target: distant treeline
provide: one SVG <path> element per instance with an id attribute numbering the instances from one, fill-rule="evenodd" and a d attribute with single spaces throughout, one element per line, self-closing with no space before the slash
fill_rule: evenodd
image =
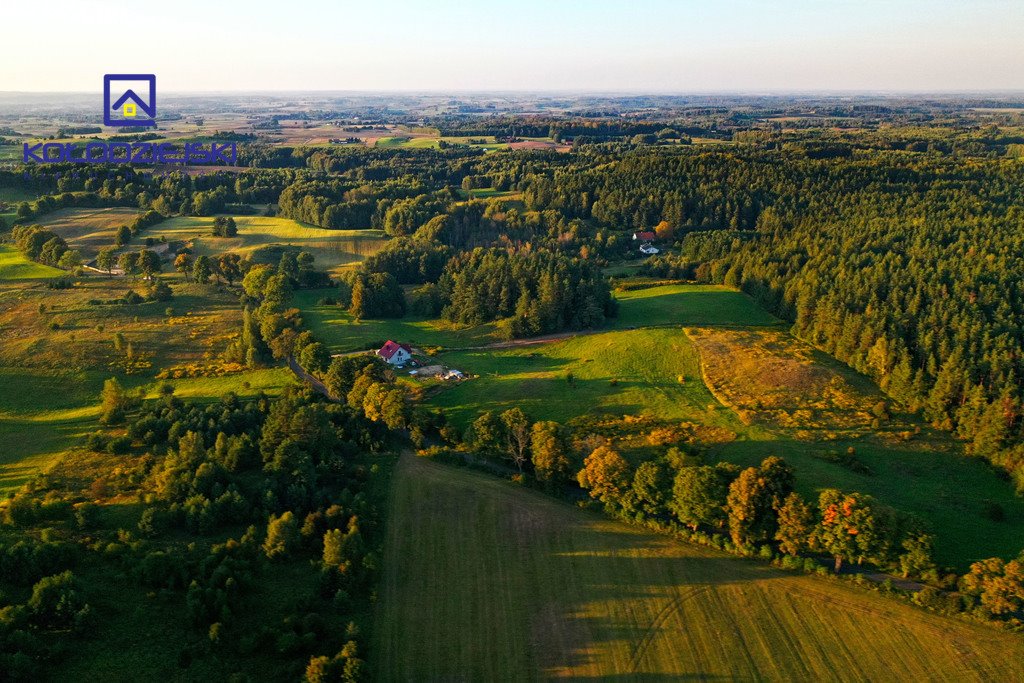
<path id="1" fill-rule="evenodd" d="M 505 117 L 495 117 L 484 119 L 427 119 L 427 125 L 437 128 L 442 136 L 468 137 L 473 136 L 493 136 L 501 138 L 513 138 L 550 137 L 554 139 L 571 138 L 577 136 L 587 136 L 591 138 L 612 138 L 646 134 L 655 134 L 672 126 L 663 122 L 607 120 L 598 120 L 585 118 L 573 119 L 552 119 Z"/>

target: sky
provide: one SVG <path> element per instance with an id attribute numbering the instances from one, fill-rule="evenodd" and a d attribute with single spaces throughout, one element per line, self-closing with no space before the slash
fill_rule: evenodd
<path id="1" fill-rule="evenodd" d="M 4 37 L 0 42 L 0 91 L 93 91 L 101 88 L 103 73 L 156 73 L 160 92 L 275 90 L 480 91 L 691 92 L 881 91 L 914 92 L 1024 90 L 1024 0 L 518 0 L 506 3 L 447 0 L 351 1 L 176 0 L 158 3 L 88 0 L 8 0 L 3 5 Z"/>

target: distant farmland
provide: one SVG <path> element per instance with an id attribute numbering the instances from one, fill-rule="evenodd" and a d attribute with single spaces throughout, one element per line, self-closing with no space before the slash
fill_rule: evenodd
<path id="1" fill-rule="evenodd" d="M 384 578 L 374 631 L 372 668 L 379 680 L 531 680 L 564 677 L 623 680 L 1018 680 L 1024 677 L 1024 641 L 1011 634 L 944 618 L 848 585 L 780 570 L 634 530 L 494 478 L 406 456 L 396 472 L 384 564 Z"/>

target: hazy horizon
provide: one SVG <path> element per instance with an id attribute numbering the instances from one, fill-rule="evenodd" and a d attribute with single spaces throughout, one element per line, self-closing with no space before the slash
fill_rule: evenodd
<path id="1" fill-rule="evenodd" d="M 870 93 L 883 94 L 1014 92 L 1024 89 L 1024 54 L 1018 35 L 1024 24 L 1024 3 L 990 0 L 964 3 L 912 0 L 821 3 L 787 0 L 774 3 L 734 0 L 712 4 L 692 1 L 641 0 L 629 4 L 604 0 L 547 3 L 536 0 L 521 0 L 512 7 L 468 7 L 450 0 L 425 5 L 402 0 L 372 6 L 319 0 L 285 8 L 266 2 L 205 3 L 187 0 L 157 12 L 133 3 L 57 0 L 40 16 L 36 6 L 21 2 L 5 10 L 11 31 L 0 47 L 0 91 L 34 93 L 94 92 L 104 73 L 156 73 L 162 93 L 269 92 L 333 92 L 414 93 L 495 92 L 630 94 Z"/>

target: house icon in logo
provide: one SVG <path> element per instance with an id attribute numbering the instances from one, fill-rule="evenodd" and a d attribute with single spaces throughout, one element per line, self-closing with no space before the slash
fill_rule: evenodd
<path id="1" fill-rule="evenodd" d="M 156 126 L 155 74 L 106 74 L 104 78 L 104 124 L 108 126 Z M 111 100 L 116 95 L 116 100 Z"/>

